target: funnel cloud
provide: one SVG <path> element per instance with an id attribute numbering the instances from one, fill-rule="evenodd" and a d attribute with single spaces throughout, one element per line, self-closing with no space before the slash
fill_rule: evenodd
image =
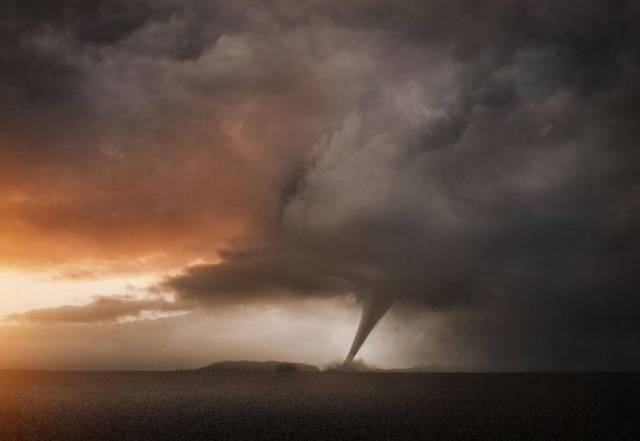
<path id="1" fill-rule="evenodd" d="M 366 340 L 368 336 L 378 322 L 393 305 L 392 300 L 382 297 L 374 297 L 374 298 L 366 302 L 363 308 L 361 318 L 351 347 L 343 363 L 344 366 L 349 366 Z"/>

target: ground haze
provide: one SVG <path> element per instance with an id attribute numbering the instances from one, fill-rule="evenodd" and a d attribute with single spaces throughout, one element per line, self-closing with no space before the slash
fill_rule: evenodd
<path id="1" fill-rule="evenodd" d="M 109 373 L 0 372 L 0 439 L 4 441 L 142 440 L 206 440 L 237 439 L 310 440 L 318 439 L 457 440 L 477 439 L 496 440 L 633 440 L 640 434 L 640 374 L 483 374 L 413 373 L 246 373 L 219 372 Z"/>

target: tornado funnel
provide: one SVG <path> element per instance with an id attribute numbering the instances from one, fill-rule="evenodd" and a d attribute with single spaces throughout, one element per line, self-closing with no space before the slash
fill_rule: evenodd
<path id="1" fill-rule="evenodd" d="M 390 299 L 379 296 L 375 296 L 364 304 L 360 321 L 351 347 L 347 356 L 344 361 L 343 366 L 347 366 L 351 363 L 372 330 L 379 321 L 393 305 L 394 302 Z"/>

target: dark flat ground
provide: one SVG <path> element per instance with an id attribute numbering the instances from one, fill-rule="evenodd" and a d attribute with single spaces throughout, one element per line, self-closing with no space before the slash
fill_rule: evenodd
<path id="1" fill-rule="evenodd" d="M 285 440 L 353 439 L 434 440 L 640 440 L 640 374 L 427 374 L 391 373 L 252 374 L 174 372 L 168 373 L 80 373 L 0 372 L 0 440 L 61 441 L 119 440 L 251 440 L 262 439 Z"/>

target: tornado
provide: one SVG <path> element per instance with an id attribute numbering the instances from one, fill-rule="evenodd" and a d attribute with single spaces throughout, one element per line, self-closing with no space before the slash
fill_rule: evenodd
<path id="1" fill-rule="evenodd" d="M 364 304 L 360 321 L 349 352 L 344 361 L 343 366 L 346 367 L 351 363 L 367 338 L 370 333 L 379 321 L 394 304 L 393 300 L 377 295 Z"/>

